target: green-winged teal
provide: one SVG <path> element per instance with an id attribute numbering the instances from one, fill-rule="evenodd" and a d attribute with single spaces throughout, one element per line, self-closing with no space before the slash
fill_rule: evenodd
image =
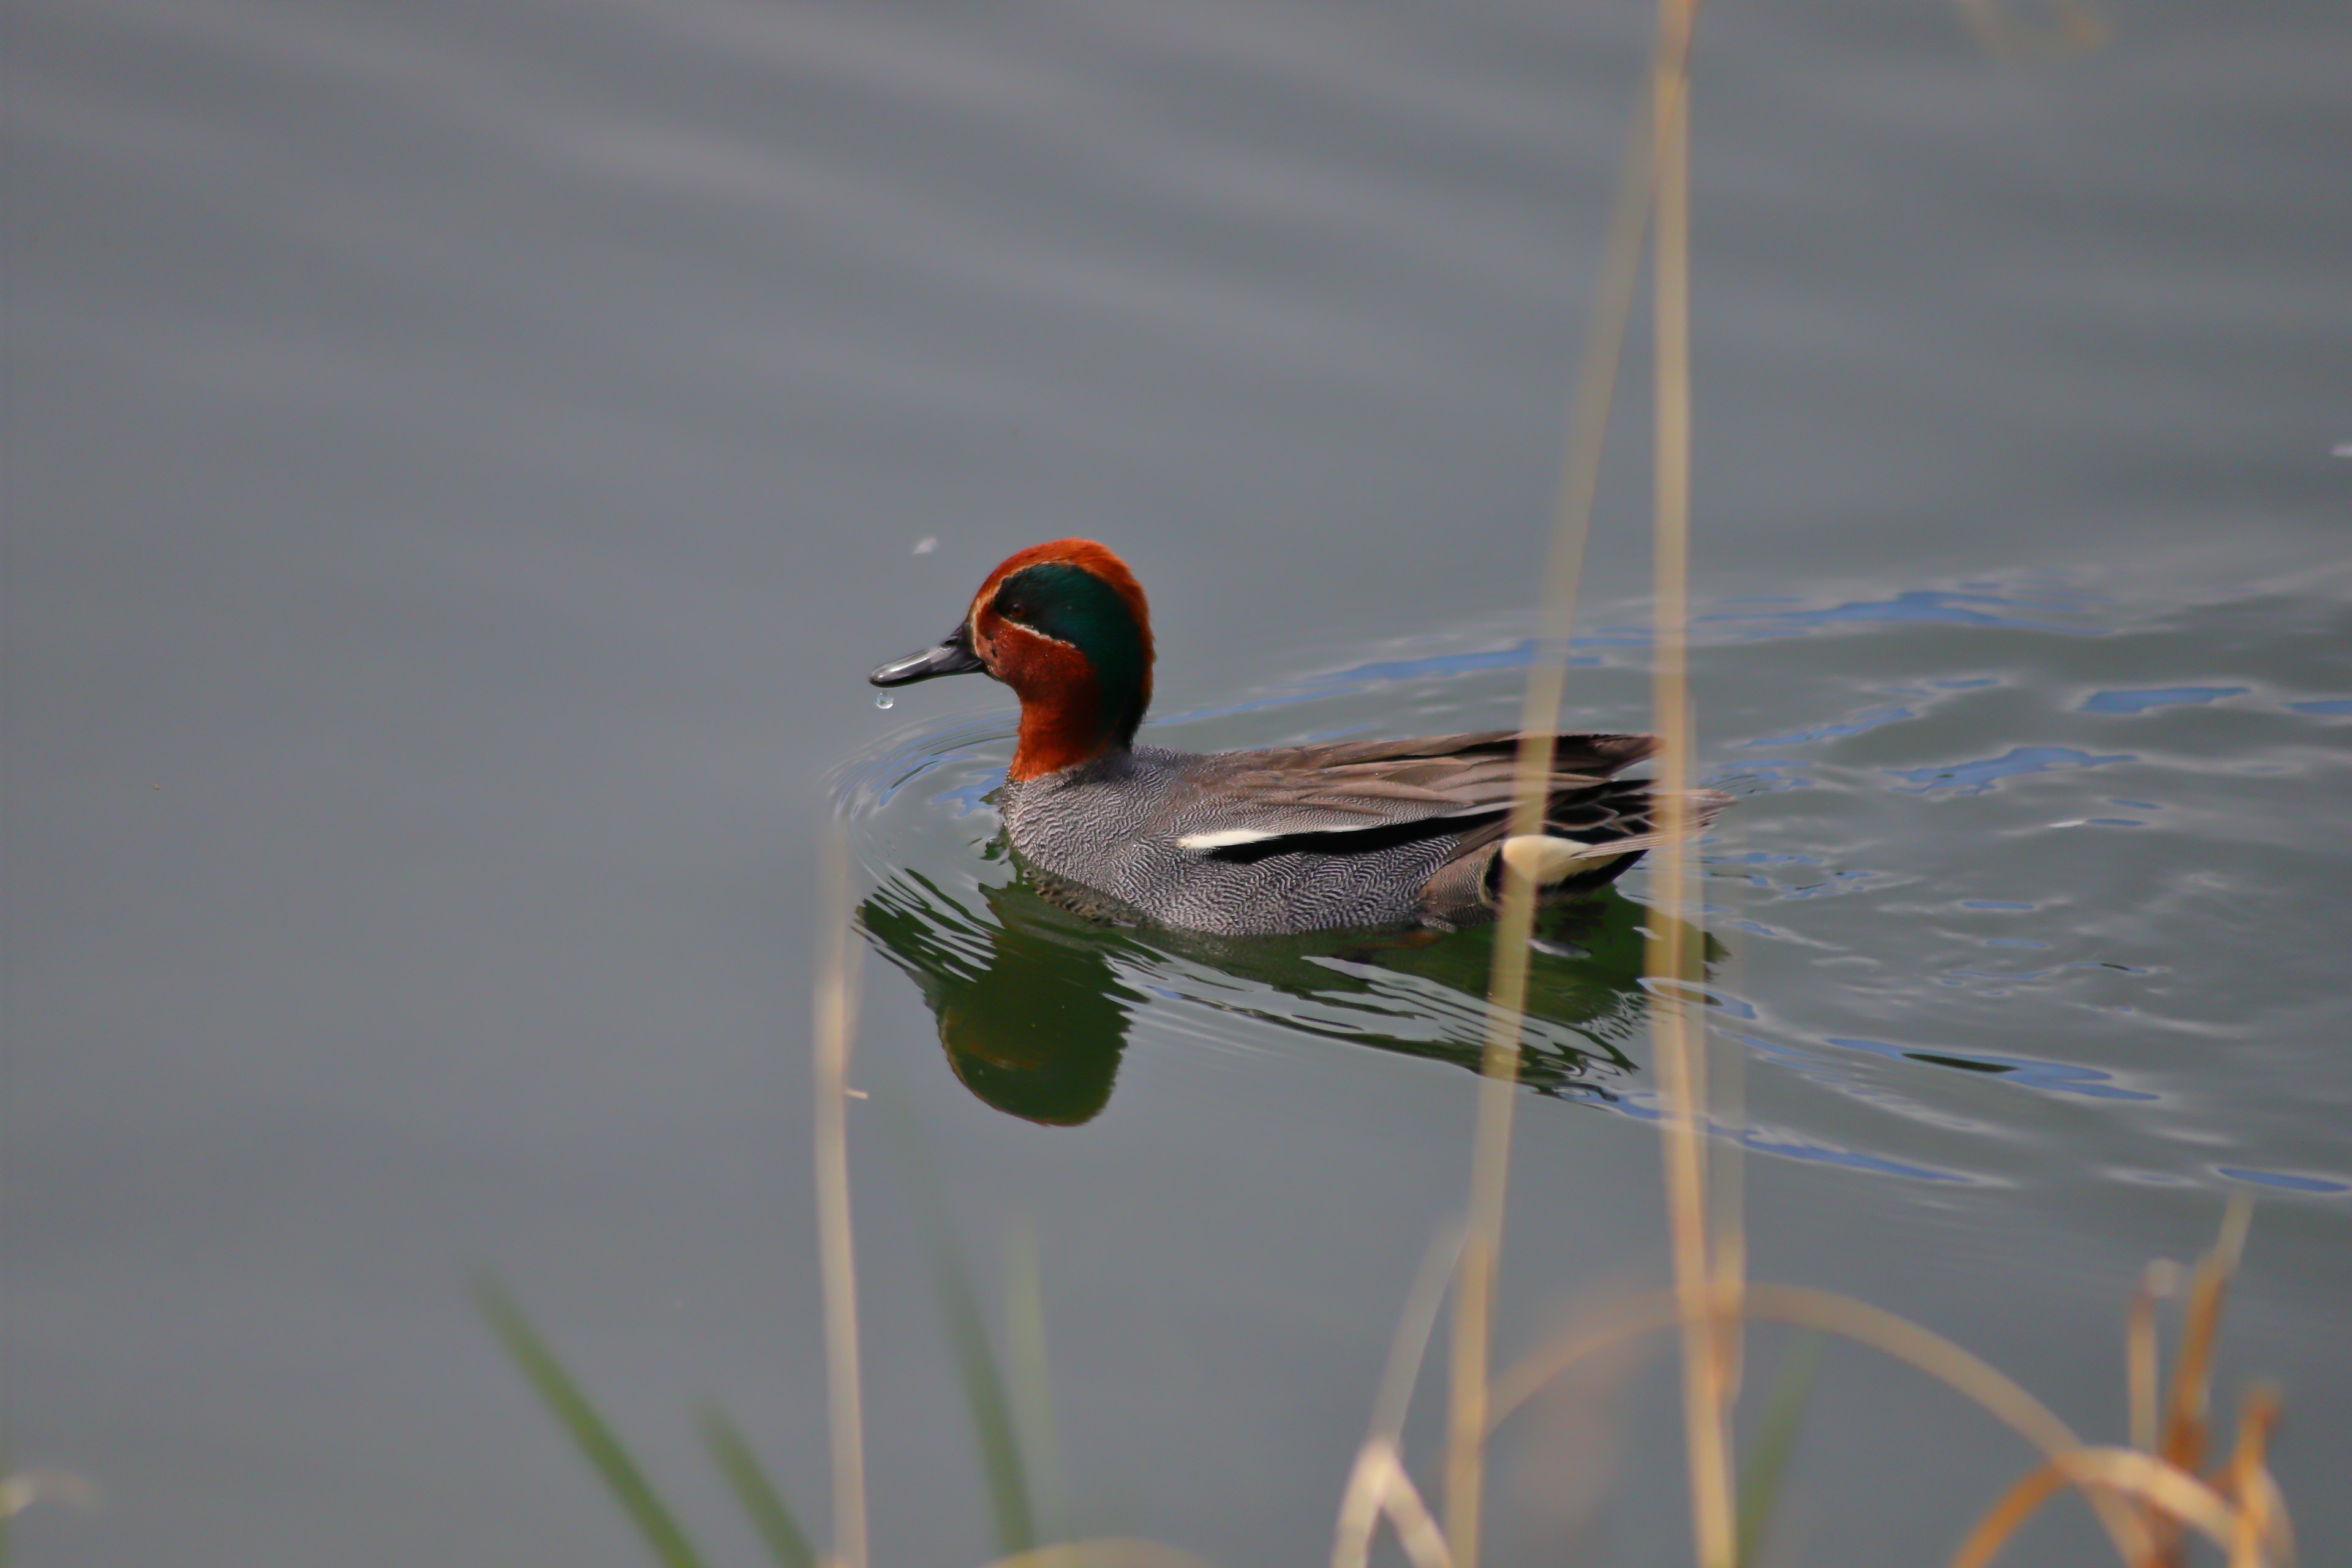
<path id="1" fill-rule="evenodd" d="M 1544 835 L 1505 838 L 1517 736 L 1496 731 L 1195 754 L 1132 743 L 1150 696 L 1153 645 L 1145 595 L 1128 566 L 1100 543 L 1070 538 L 1019 551 L 988 575 L 955 631 L 939 646 L 877 668 L 869 679 L 883 687 L 981 670 L 1013 688 L 1021 701 L 1018 743 L 999 803 L 1011 843 L 1027 866 L 1049 880 L 1096 894 L 1114 912 L 1170 926 L 1236 936 L 1412 922 L 1454 926 L 1491 915 L 1503 858 L 1532 873 L 1553 897 L 1591 890 L 1615 879 L 1657 842 L 1646 784 L 1611 776 L 1653 753 L 1654 738 L 1627 733 L 1559 737 Z M 1703 822 L 1725 799 L 1706 793 L 1693 796 L 1694 816 Z"/>

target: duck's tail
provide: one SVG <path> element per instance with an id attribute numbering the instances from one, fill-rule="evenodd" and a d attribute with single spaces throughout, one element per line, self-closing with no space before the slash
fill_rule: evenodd
<path id="1" fill-rule="evenodd" d="M 1502 821 L 1464 840 L 1456 855 L 1424 885 L 1422 901 L 1427 913 L 1454 924 L 1491 917 L 1500 899 L 1506 868 L 1528 874 L 1546 900 L 1555 900 L 1594 892 L 1629 870 L 1650 849 L 1667 843 L 1670 836 L 1657 825 L 1656 798 L 1646 781 L 1612 781 L 1554 796 L 1541 834 L 1507 836 Z M 1699 834 L 1733 798 L 1716 790 L 1684 791 L 1685 836 Z"/>

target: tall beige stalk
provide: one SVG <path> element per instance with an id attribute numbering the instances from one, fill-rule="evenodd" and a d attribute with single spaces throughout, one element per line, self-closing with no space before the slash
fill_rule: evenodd
<path id="1" fill-rule="evenodd" d="M 868 1551 L 856 1278 L 846 1148 L 847 1061 L 856 1026 L 858 948 L 852 939 L 846 847 L 838 829 L 828 839 L 824 858 L 824 891 L 814 1023 L 815 1174 L 827 1362 L 833 1481 L 833 1568 L 866 1568 Z"/>
<path id="2" fill-rule="evenodd" d="M 1707 1215 L 1706 1061 L 1689 1009 L 1699 953 L 1692 950 L 1689 889 L 1693 868 L 1688 798 L 1694 730 L 1687 680 L 1689 484 L 1691 441 L 1688 289 L 1688 63 L 1696 0 L 1660 0 L 1662 36 L 1652 102 L 1657 155 L 1654 282 L 1654 702 L 1660 740 L 1656 811 L 1664 841 L 1654 862 L 1654 918 L 1648 958 L 1654 1048 L 1663 1101 L 1661 1127 L 1675 1288 L 1683 1317 L 1685 1413 L 1697 1559 L 1702 1568 L 1733 1568 L 1737 1550 L 1726 1415 L 1729 1360 L 1717 1311 L 1737 1303 L 1720 1301 L 1710 1258 Z"/>
<path id="3" fill-rule="evenodd" d="M 1622 349 L 1638 289 L 1643 240 L 1649 220 L 1654 162 L 1646 126 L 1637 126 L 1628 143 L 1609 223 L 1591 329 L 1578 373 L 1545 579 L 1539 634 L 1524 698 L 1510 834 L 1538 833 L 1542 829 L 1584 553 Z M 1454 1309 L 1445 1498 L 1445 1533 L 1456 1568 L 1472 1568 L 1478 1558 L 1493 1296 L 1506 1205 L 1509 1150 L 1536 898 L 1528 879 L 1506 864 L 1496 925 L 1475 1131 L 1469 1222 L 1457 1270 Z"/>

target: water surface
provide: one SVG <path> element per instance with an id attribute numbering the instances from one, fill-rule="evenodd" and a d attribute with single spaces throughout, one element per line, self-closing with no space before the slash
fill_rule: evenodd
<path id="1" fill-rule="evenodd" d="M 719 1391 L 813 1515 L 825 1489 L 805 1089 L 815 843 L 846 808 L 871 937 L 861 1059 L 912 1111 L 987 1289 L 1020 1235 L 1037 1239 L 1071 1527 L 1160 1535 L 1229 1564 L 1318 1557 L 1412 1270 L 1464 1198 L 1481 936 L 1224 949 L 1076 922 L 1024 897 L 982 798 L 1010 748 L 1002 691 L 942 682 L 877 712 L 863 672 L 941 632 L 991 563 L 1038 538 L 1087 532 L 1136 563 L 1164 648 L 1155 740 L 1203 747 L 1475 728 L 1514 716 L 1567 384 L 1648 20 L 1638 8 L 1155 0 L 1154 5 L 92 0 L 18 7 L 6 50 L 9 440 L 5 1447 L 98 1481 L 98 1511 L 31 1511 L 14 1539 L 26 1563 L 635 1563 L 637 1551 L 467 1306 L 467 1271 L 493 1267 L 535 1312 L 715 1549 L 749 1561 L 687 1416 Z M 1739 801 L 1706 850 L 1715 1041 L 1740 1067 L 1754 1266 L 1911 1313 L 2007 1368 L 2086 1433 L 2121 1431 L 2119 1307 L 2143 1260 L 2201 1247 L 2233 1183 L 2263 1194 L 2221 1368 L 2287 1385 L 2279 1467 L 2314 1561 L 2346 1534 L 2348 1019 L 2339 952 L 2352 721 L 2342 245 L 2352 23 L 2316 2 L 2208 13 L 2117 10 L 2111 48 L 2033 71 L 1987 61 L 1945 7 L 1709 7 L 1696 92 L 1700 762 Z M 1584 1299 L 1662 1277 L 1658 1165 L 1631 952 L 1648 896 L 1642 878 L 1549 931 L 1500 1317 L 1512 1347 Z M 854 1128 L 879 1551 L 892 1563 L 981 1562 L 991 1538 L 901 1156 L 863 1114 Z M 1792 1561 L 1932 1561 L 2024 1461 L 1990 1424 L 1862 1353 L 1832 1356 L 1790 1482 Z M 1506 1560 L 1675 1561 L 1681 1501 L 1667 1366 L 1653 1361 L 1513 1438 L 1496 1479 Z M 1642 380 L 1605 483 L 1570 718 L 1603 729 L 1644 723 Z M 2076 1509 L 2036 1540 L 2046 1562 L 2089 1560 Z"/>

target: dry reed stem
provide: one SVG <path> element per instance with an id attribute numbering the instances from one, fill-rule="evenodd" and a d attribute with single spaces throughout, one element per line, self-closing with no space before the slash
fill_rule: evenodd
<path id="1" fill-rule="evenodd" d="M 1741 1306 L 1747 1275 L 1747 1245 L 1744 1226 L 1744 1148 L 1736 1137 L 1717 1142 L 1709 1155 L 1710 1179 L 1707 1195 L 1714 1307 L 1717 1316 L 1721 1400 L 1727 1414 L 1736 1407 L 1743 1385 L 1745 1367 L 1744 1326 Z M 1737 1129 L 1744 1119 L 1745 1060 L 1737 1050 L 1725 1052 L 1715 1106 L 1726 1124 Z M 1701 1023 L 1699 1049 L 1709 1051 L 1708 1034 Z"/>
<path id="2" fill-rule="evenodd" d="M 2251 1220 L 2252 1201 L 2241 1191 L 2231 1194 L 2215 1245 L 2197 1264 L 2189 1284 L 2180 1346 L 2175 1363 L 2170 1406 L 2162 1445 L 2163 1458 L 2192 1472 L 2201 1461 L 2213 1350 L 2225 1287 L 2238 1264 Z"/>
<path id="3" fill-rule="evenodd" d="M 1366 1568 L 1378 1525 L 1384 1513 L 1387 1477 L 1382 1464 L 1383 1453 L 1392 1453 L 1391 1447 L 1377 1437 L 1368 1438 L 1360 1449 L 1344 1489 L 1335 1528 L 1331 1560 L 1332 1568 Z"/>
<path id="4" fill-rule="evenodd" d="M 2121 1493 L 2167 1518 L 2191 1525 L 2225 1550 L 2232 1550 L 2238 1535 L 2238 1513 L 2220 1493 L 2189 1473 L 2150 1454 L 2126 1447 L 2083 1447 L 2054 1455 L 2018 1483 L 1988 1512 L 1951 1560 L 1951 1568 L 1984 1568 L 2008 1539 L 2042 1503 L 2062 1488 L 2073 1484 L 2095 1498 L 2104 1491 Z M 2126 1564 L 2137 1564 L 2144 1558 L 2126 1553 Z"/>
<path id="5" fill-rule="evenodd" d="M 1843 1296 L 1804 1287 L 1757 1283 L 1747 1288 L 1741 1307 L 1744 1318 L 1820 1330 L 1874 1348 L 1942 1381 L 2014 1429 L 2050 1460 L 2084 1447 L 2065 1423 L 2009 1377 L 1946 1338 L 1885 1310 Z M 1577 1363 L 1642 1333 L 1667 1327 L 1682 1319 L 1679 1292 L 1660 1291 L 1633 1298 L 1525 1358 L 1496 1384 L 1493 1425 L 1497 1426 L 1549 1382 Z M 2154 1546 L 2142 1522 L 2113 1497 L 2092 1491 L 2089 1500 L 2126 1562 L 2139 1563 Z"/>
<path id="6" fill-rule="evenodd" d="M 2171 1394 L 2157 1450 L 2166 1460 L 2193 1472 L 2203 1457 L 2212 1356 L 2226 1284 L 2237 1267 L 2251 1218 L 2251 1199 L 2242 1190 L 2231 1194 L 2214 1246 L 2200 1258 L 2189 1279 L 2180 1344 L 2174 1366 Z M 2178 1529 L 2170 1521 L 2153 1521 L 2158 1542 L 2149 1560 L 2154 1568 L 2179 1563 L 2180 1547 Z"/>
<path id="7" fill-rule="evenodd" d="M 2006 1491 L 1980 1519 L 1951 1559 L 1950 1568 L 1984 1568 L 2015 1531 L 2051 1497 L 2071 1484 L 2065 1473 L 2053 1463 L 2044 1459 Z"/>
<path id="8" fill-rule="evenodd" d="M 1580 1363 L 1640 1335 L 1673 1326 L 1679 1321 L 1678 1300 L 1672 1290 L 1661 1290 L 1628 1298 L 1590 1316 L 1521 1359 L 1495 1382 L 1491 1397 L 1488 1436 L 1552 1381 Z"/>
<path id="9" fill-rule="evenodd" d="M 2051 20 L 2036 27 L 2015 21 L 1999 0 L 1957 0 L 1964 22 L 1988 55 L 2011 65 L 2049 64 L 2101 48 L 2113 40 L 2114 29 L 2105 16 L 2084 0 L 2050 0 Z"/>
<path id="10" fill-rule="evenodd" d="M 829 837 L 823 859 L 823 922 L 815 994 L 814 1044 L 815 1105 L 814 1154 L 828 1379 L 828 1400 L 833 1475 L 833 1563 L 839 1568 L 866 1568 L 868 1551 L 855 1259 L 849 1194 L 846 1139 L 847 1062 L 857 1007 L 856 966 L 858 949 L 852 940 L 846 844 L 837 827 Z"/>
<path id="11" fill-rule="evenodd" d="M 1386 1454 L 1382 1507 L 1396 1533 L 1400 1544 L 1416 1568 L 1454 1568 L 1453 1559 L 1436 1521 L 1402 1467 L 1393 1447 Z"/>
<path id="12" fill-rule="evenodd" d="M 2290 1515 L 2275 1479 L 2265 1467 L 2255 1470 L 2248 1481 L 2252 1496 L 2248 1506 L 2256 1512 L 2261 1521 L 2264 1538 L 2271 1542 L 2273 1560 L 2281 1564 L 2293 1564 L 2297 1560 L 2297 1549 Z"/>
<path id="13" fill-rule="evenodd" d="M 1638 125 L 1629 139 L 1609 218 L 1591 331 L 1580 363 L 1546 570 L 1538 638 L 1524 696 L 1509 834 L 1542 831 L 1582 563 L 1620 363 L 1636 295 L 1654 184 L 1654 160 L 1646 128 Z M 1496 931 L 1474 1148 L 1470 1215 L 1455 1279 L 1444 1505 L 1449 1536 L 1458 1562 L 1467 1568 L 1477 1561 L 1493 1289 L 1500 1249 L 1536 889 L 1506 860 Z"/>
<path id="14" fill-rule="evenodd" d="M 2155 1316 L 2156 1302 L 2177 1294 L 2180 1270 L 2169 1258 L 2149 1262 L 2132 1297 L 2126 1318 L 2127 1437 L 2130 1447 L 2153 1453 L 2158 1446 L 2160 1397 L 2160 1356 Z"/>
<path id="15" fill-rule="evenodd" d="M 2222 1474 L 2221 1487 L 2236 1511 L 2236 1527 L 2231 1546 L 2230 1568 L 2259 1568 L 2266 1546 L 2276 1544 L 2270 1505 L 2275 1490 L 2259 1484 L 2268 1479 L 2263 1461 L 2281 1407 L 2278 1391 L 2270 1384 L 2259 1384 L 2248 1392 L 2242 1405 L 2234 1451 Z"/>
<path id="16" fill-rule="evenodd" d="M 1748 1289 L 1746 1306 L 1748 1317 L 1824 1330 L 1873 1346 L 1945 1382 L 2006 1423 L 2052 1458 L 2084 1447 L 2063 1422 L 2011 1379 L 1948 1339 L 1885 1310 L 1826 1291 L 1790 1285 L 1755 1285 Z M 2148 1548 L 2147 1533 L 2136 1516 L 2112 1497 L 2092 1490 L 2085 1495 L 2126 1561 L 2137 1563 Z"/>
<path id="17" fill-rule="evenodd" d="M 1334 1545 L 1333 1568 L 1365 1568 L 1379 1521 L 1385 1517 L 1393 1528 L 1400 1545 L 1415 1568 L 1455 1568 L 1445 1536 L 1404 1468 L 1394 1443 L 1376 1437 L 1364 1444 L 1352 1468 Z"/>
<path id="18" fill-rule="evenodd" d="M 1706 1195 L 1721 1381 L 1721 1400 L 1727 1415 L 1736 1407 L 1745 1383 L 1745 1321 L 1739 1307 L 1747 1276 L 1748 1248 L 1745 1229 L 1745 1144 L 1736 1136 L 1711 1142 L 1706 1162 L 1709 1178 Z M 1706 1055 L 1711 1089 L 1706 1118 L 1738 1131 L 1745 1124 L 1746 1058 L 1738 1049 L 1714 1055 L 1711 1029 L 1703 1020 L 1698 1026 L 1699 1050 Z M 1741 980 L 1739 954 L 1736 948 L 1727 954 L 1721 984 L 1737 993 Z M 1736 1459 L 1730 1475 L 1735 1487 L 1734 1528 L 1738 1531 Z M 1729 836 L 1737 846 L 1739 835 L 1736 824 Z M 1705 979 L 1703 951 L 1697 966 Z"/>
<path id="19" fill-rule="evenodd" d="M 2242 1500 L 2254 1470 L 2261 1467 L 2271 1430 L 2274 1427 L 2280 1408 L 2280 1395 L 2274 1384 L 2258 1384 L 2247 1393 L 2242 1405 L 2236 1442 L 2231 1458 L 2221 1472 L 2221 1483 L 2225 1492 L 2234 1500 Z"/>
<path id="20" fill-rule="evenodd" d="M 101 1495 L 97 1485 L 81 1475 L 53 1467 L 36 1467 L 0 1477 L 0 1521 L 10 1521 L 37 1502 L 56 1502 L 83 1510 L 97 1509 Z"/>
<path id="21" fill-rule="evenodd" d="M 1694 0 L 1661 0 L 1658 68 L 1652 96 L 1657 166 L 1654 226 L 1654 704 L 1661 745 L 1654 816 L 1663 838 L 1654 879 L 1655 910 L 1647 968 L 1654 984 L 1651 1008 L 1662 1099 L 1661 1130 L 1675 1286 L 1683 1322 L 1685 1421 L 1697 1561 L 1702 1568 L 1733 1568 L 1737 1552 L 1727 1415 L 1727 1376 L 1721 1326 L 1738 1322 L 1736 1296 L 1722 1297 L 1708 1253 L 1706 1147 L 1700 1121 L 1706 1100 L 1706 1059 L 1693 1041 L 1689 1012 L 1676 994 L 1693 963 L 1686 914 L 1692 860 L 1688 792 L 1694 732 L 1687 679 L 1689 487 L 1691 439 L 1688 290 L 1688 59 Z"/>
<path id="22" fill-rule="evenodd" d="M 1335 1528 L 1331 1562 L 1334 1568 L 1363 1568 L 1390 1491 L 1381 1459 L 1382 1451 L 1401 1469 L 1401 1434 L 1438 1310 L 1443 1304 L 1448 1275 L 1457 1264 L 1464 1236 L 1459 1227 L 1451 1227 L 1432 1237 L 1395 1330 L 1368 1434 L 1344 1491 Z"/>
<path id="23" fill-rule="evenodd" d="M 1213 1568 L 1205 1560 L 1181 1550 L 1153 1542 L 1118 1538 L 1103 1538 L 1044 1546 L 997 1560 L 987 1568 Z"/>

